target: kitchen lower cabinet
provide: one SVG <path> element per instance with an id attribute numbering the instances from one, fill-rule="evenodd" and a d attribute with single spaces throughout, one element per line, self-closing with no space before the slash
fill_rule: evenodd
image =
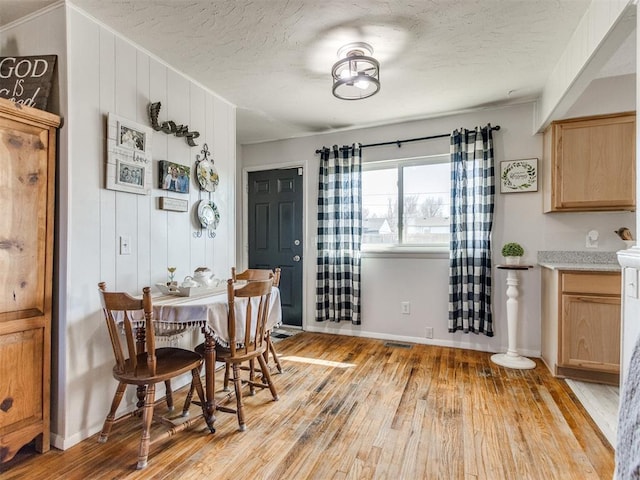
<path id="1" fill-rule="evenodd" d="M 542 268 L 542 313 L 542 359 L 555 376 L 613 384 L 619 384 L 621 329 L 621 277 L 619 272 L 565 271 Z"/>

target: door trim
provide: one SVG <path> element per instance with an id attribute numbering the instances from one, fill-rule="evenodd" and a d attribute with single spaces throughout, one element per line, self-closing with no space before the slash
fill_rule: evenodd
<path id="1" fill-rule="evenodd" d="M 242 235 L 240 249 L 240 262 L 239 268 L 246 269 L 248 264 L 248 176 L 249 172 L 283 169 L 298 168 L 303 168 L 303 217 L 302 221 L 304 242 L 303 251 L 302 279 L 303 283 L 302 296 L 302 330 L 306 328 L 308 289 L 307 271 L 314 266 L 309 264 L 309 238 L 313 238 L 314 243 L 316 236 L 310 237 L 308 216 L 308 196 L 309 188 L 308 161 L 295 161 L 274 164 L 250 166 L 242 168 L 242 205 L 241 209 L 242 223 Z M 313 263 L 316 260 L 314 256 Z"/>

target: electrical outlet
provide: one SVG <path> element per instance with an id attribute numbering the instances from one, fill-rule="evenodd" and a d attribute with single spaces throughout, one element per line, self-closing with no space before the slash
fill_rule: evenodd
<path id="1" fill-rule="evenodd" d="M 410 302 L 408 302 L 404 301 L 406 302 L 401 302 L 401 314 L 409 315 L 410 313 Z"/>
<path id="2" fill-rule="evenodd" d="M 433 338 L 433 327 L 426 327 L 425 336 L 426 338 L 431 339 Z"/>
<path id="3" fill-rule="evenodd" d="M 586 241 L 585 244 L 586 248 L 598 248 L 599 244 L 598 239 L 599 241 L 599 232 L 596 230 L 591 230 L 587 233 L 586 237 Z"/>

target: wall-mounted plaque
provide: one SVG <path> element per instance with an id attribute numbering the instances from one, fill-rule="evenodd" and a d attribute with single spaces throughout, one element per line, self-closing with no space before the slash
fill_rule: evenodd
<path id="1" fill-rule="evenodd" d="M 163 210 L 180 212 L 184 212 L 188 211 L 188 200 L 184 199 L 179 199 L 168 197 L 158 197 L 158 203 L 159 209 Z"/>
<path id="2" fill-rule="evenodd" d="M 45 110 L 47 106 L 57 55 L 46 55 L 44 56 L 9 57 L 0 57 L 0 97 L 9 99 L 18 104 Z"/>

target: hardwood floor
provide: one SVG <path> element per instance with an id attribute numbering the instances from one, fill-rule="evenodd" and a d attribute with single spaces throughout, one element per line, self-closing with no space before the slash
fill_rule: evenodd
<path id="1" fill-rule="evenodd" d="M 238 432 L 236 416 L 218 411 L 215 434 L 208 434 L 199 425 L 151 448 L 148 467 L 142 471 L 134 471 L 140 429 L 135 420 L 115 425 L 107 444 L 98 444 L 96 435 L 64 452 L 54 450 L 43 455 L 22 451 L 10 464 L 1 466 L 0 477 L 7 480 L 30 478 L 99 479 L 184 479 L 221 478 L 352 480 L 371 479 L 489 479 L 545 479 L 612 479 L 614 452 L 564 381 L 554 379 L 539 360 L 534 370 L 509 370 L 491 363 L 489 353 L 412 344 L 408 348 L 378 340 L 302 332 L 277 344 L 285 372 L 273 376 L 281 399 L 273 403 L 268 390 L 246 398 L 247 432 Z M 185 391 L 176 394 L 176 406 L 181 404 Z"/>

